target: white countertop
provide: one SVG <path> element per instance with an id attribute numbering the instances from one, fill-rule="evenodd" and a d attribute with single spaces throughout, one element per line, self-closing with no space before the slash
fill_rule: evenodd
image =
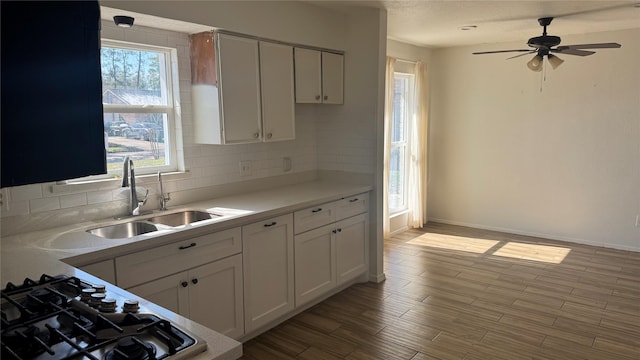
<path id="1" fill-rule="evenodd" d="M 224 217 L 140 235 L 129 239 L 106 239 L 87 233 L 85 230 L 114 223 L 131 221 L 131 218 L 123 220 L 106 219 L 102 221 L 92 221 L 35 232 L 27 232 L 0 239 L 1 269 L 2 288 L 8 282 L 21 283 L 26 276 L 36 280 L 44 273 L 51 275 L 64 274 L 81 278 L 91 282 L 105 282 L 67 264 L 80 266 L 136 251 L 147 249 L 188 238 L 249 223 L 311 206 L 370 191 L 371 187 L 367 185 L 357 185 L 323 181 L 316 181 L 204 201 L 170 209 L 166 212 L 174 212 L 181 209 L 196 209 L 224 213 Z M 242 355 L 241 344 L 172 312 L 142 300 L 142 303 L 161 316 L 180 325 L 207 341 L 207 351 L 193 358 L 197 360 L 212 359 L 236 359 Z M 113 291 L 129 298 L 137 297 L 117 287 L 108 285 L 108 291 Z"/>

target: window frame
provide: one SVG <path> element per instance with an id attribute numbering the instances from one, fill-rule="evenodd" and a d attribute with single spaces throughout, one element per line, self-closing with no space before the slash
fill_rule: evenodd
<path id="1" fill-rule="evenodd" d="M 403 79 L 407 79 L 406 94 L 403 104 L 403 112 L 404 122 L 403 135 L 401 141 L 394 141 L 393 132 L 396 116 L 396 100 L 394 95 L 392 123 L 390 125 L 392 133 L 389 152 L 392 153 L 394 148 L 404 148 L 404 158 L 401 162 L 404 166 L 404 176 L 401 207 L 391 208 L 392 202 L 389 202 L 389 215 L 392 216 L 408 211 L 408 191 L 409 165 L 410 135 L 413 112 L 413 108 L 415 100 L 415 74 L 395 70 L 393 79 L 394 83 L 394 92 L 395 90 L 395 83 L 397 78 Z M 391 176 L 391 164 L 389 164 L 389 176 Z M 390 189 L 387 189 L 390 195 L 391 195 Z M 389 186 L 392 186 L 390 181 Z"/>
<path id="2" fill-rule="evenodd" d="M 180 91 L 178 87 L 179 81 L 177 52 L 175 48 L 153 45 L 117 40 L 101 38 L 101 48 L 106 47 L 130 50 L 136 50 L 156 52 L 164 55 L 164 64 L 160 65 L 165 75 L 160 77 L 161 85 L 166 93 L 166 105 L 155 105 L 107 104 L 103 103 L 103 115 L 115 113 L 149 114 L 158 113 L 166 116 L 166 135 L 164 140 L 166 165 L 158 166 L 136 167 L 136 175 L 146 175 L 161 172 L 174 172 L 179 171 L 178 146 L 176 120 L 179 107 L 178 100 Z M 123 168 L 119 167 L 104 174 L 91 176 L 75 179 L 67 180 L 66 183 L 83 183 L 106 180 L 121 177 Z M 107 138 L 105 135 L 105 143 Z"/>

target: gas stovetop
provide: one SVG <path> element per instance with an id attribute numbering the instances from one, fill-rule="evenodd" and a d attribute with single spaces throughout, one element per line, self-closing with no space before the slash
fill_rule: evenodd
<path id="1" fill-rule="evenodd" d="M 103 285 L 90 284 L 74 277 L 42 275 L 38 282 L 27 278 L 20 286 L 9 283 L 1 292 L 1 319 L 2 359 L 81 359 L 104 360 L 143 360 L 188 358 L 206 349 L 206 342 L 153 314 L 142 313 L 137 301 L 110 297 Z"/>

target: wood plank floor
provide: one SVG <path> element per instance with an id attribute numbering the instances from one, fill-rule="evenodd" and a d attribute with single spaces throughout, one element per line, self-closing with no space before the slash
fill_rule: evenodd
<path id="1" fill-rule="evenodd" d="M 353 286 L 244 344 L 244 359 L 475 359 L 592 359 L 640 360 L 640 253 L 573 244 L 537 238 L 433 223 L 429 223 L 424 229 L 407 231 L 385 241 L 385 273 L 388 279 L 381 284 L 367 283 Z"/>

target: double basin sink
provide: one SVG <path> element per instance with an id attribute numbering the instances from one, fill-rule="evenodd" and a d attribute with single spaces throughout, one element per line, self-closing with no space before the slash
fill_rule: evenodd
<path id="1" fill-rule="evenodd" d="M 119 239 L 130 238 L 139 235 L 156 231 L 160 229 L 157 225 L 162 225 L 172 227 L 176 227 L 201 221 L 223 217 L 223 215 L 199 210 L 186 210 L 178 212 L 153 216 L 148 218 L 137 220 L 132 220 L 128 222 L 105 226 L 87 230 L 88 233 L 104 238 L 111 239 Z"/>

